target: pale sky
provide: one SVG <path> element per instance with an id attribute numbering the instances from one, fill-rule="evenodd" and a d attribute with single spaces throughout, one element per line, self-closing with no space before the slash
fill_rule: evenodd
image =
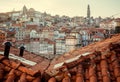
<path id="1" fill-rule="evenodd" d="M 13 10 L 14 8 L 17 12 L 17 10 L 21 10 L 24 5 L 29 9 L 29 8 L 33 8 L 38 11 L 42 12 L 46 12 L 52 15 L 56 15 L 57 14 L 61 16 L 64 15 L 71 16 L 69 17 L 78 16 L 86 16 L 87 12 L 87 7 L 88 3 L 90 5 L 91 15 L 91 16 L 96 17 L 100 16 L 103 17 L 108 17 L 115 14 L 120 13 L 120 0 L 1 0 L 0 3 L 0 12 L 9 12 Z M 118 16 L 119 18 L 120 16 L 120 15 Z"/>

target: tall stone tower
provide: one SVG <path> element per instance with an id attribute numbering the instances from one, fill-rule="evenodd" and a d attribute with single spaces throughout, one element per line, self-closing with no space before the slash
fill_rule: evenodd
<path id="1" fill-rule="evenodd" d="M 23 22 L 27 21 L 27 11 L 28 11 L 26 6 L 24 4 L 24 8 L 23 6 L 21 13 L 22 11 L 21 15 L 22 19 Z"/>
<path id="2" fill-rule="evenodd" d="M 88 3 L 87 12 L 87 18 L 90 18 L 90 7 Z"/>
<path id="3" fill-rule="evenodd" d="M 88 3 L 87 12 L 87 24 L 90 25 L 90 7 Z"/>
<path id="4" fill-rule="evenodd" d="M 25 5 L 24 6 L 22 10 L 22 14 L 25 15 L 27 14 L 27 9 Z"/>

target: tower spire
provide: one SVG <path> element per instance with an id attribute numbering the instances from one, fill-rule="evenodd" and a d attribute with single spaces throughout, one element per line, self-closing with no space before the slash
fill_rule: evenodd
<path id="1" fill-rule="evenodd" d="M 87 25 L 90 25 L 90 5 L 88 3 L 87 12 Z"/>
<path id="2" fill-rule="evenodd" d="M 22 9 L 24 16 L 27 12 L 27 8 L 24 4 L 23 9 L 23 11 Z"/>
<path id="3" fill-rule="evenodd" d="M 87 18 L 90 18 L 90 5 L 88 3 L 87 12 Z"/>

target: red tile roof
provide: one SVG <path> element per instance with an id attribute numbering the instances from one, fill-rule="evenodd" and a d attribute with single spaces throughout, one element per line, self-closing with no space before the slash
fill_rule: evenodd
<path id="1" fill-rule="evenodd" d="M 22 24 L 20 23 L 16 24 L 12 24 L 12 26 L 17 27 L 22 27 Z"/>
<path id="2" fill-rule="evenodd" d="M 119 40 L 120 35 L 117 35 L 113 37 L 103 41 L 95 43 L 81 49 L 76 50 L 78 51 L 73 51 L 69 53 L 68 57 L 62 56 L 58 58 L 53 60 L 51 64 L 51 65 L 46 72 L 51 76 L 50 81 L 52 77 L 55 80 L 61 82 L 94 82 L 119 82 L 120 80 L 120 47 L 120 38 Z M 73 61 L 66 63 L 65 61 L 74 57 L 78 56 L 78 55 L 86 52 L 92 52 L 87 55 L 85 55 L 85 54 L 81 56 L 77 59 Z M 60 67 L 55 69 L 54 70 L 54 66 L 61 62 L 64 62 Z"/>
<path id="3" fill-rule="evenodd" d="M 41 75 L 40 71 L 34 71 L 25 67 L 25 66 L 20 63 L 16 63 L 15 61 L 11 60 L 8 59 L 1 55 L 0 56 L 0 82 L 25 82 L 30 81 L 31 82 L 35 80 L 37 79 L 35 78 L 39 78 L 39 82 L 40 82 Z"/>
<path id="4" fill-rule="evenodd" d="M 54 44 L 56 43 L 48 38 L 44 38 L 44 41 L 48 43 L 49 44 Z"/>
<path id="5" fill-rule="evenodd" d="M 99 42 L 93 43 L 87 46 L 74 50 L 67 53 L 63 55 L 58 58 L 54 59 L 51 64 L 51 67 L 49 68 L 54 67 L 55 64 L 62 62 L 71 58 L 73 58 L 81 54 L 83 54 L 87 52 L 90 52 L 91 53 L 95 51 L 101 51 L 102 49 L 102 51 L 107 49 L 110 43 L 113 43 L 120 42 L 120 37 L 119 39 L 120 35 L 120 34 L 118 35 L 116 35 L 111 38 L 109 38 L 105 40 L 103 40 Z"/>
<path id="6" fill-rule="evenodd" d="M 26 30 L 30 30 L 37 29 L 38 26 L 36 25 L 26 25 Z"/>
<path id="7" fill-rule="evenodd" d="M 60 57 L 56 58 L 51 62 L 48 60 L 39 56 L 30 53 L 26 51 L 23 57 L 37 63 L 35 66 L 29 66 L 25 65 L 25 66 L 21 63 L 19 61 L 15 60 L 8 59 L 1 55 L 0 56 L 0 82 L 14 82 L 12 81 L 19 82 L 84 82 L 120 82 L 120 37 L 119 39 L 120 35 L 120 34 L 116 35 L 111 38 L 95 43 L 87 46 L 83 48 L 78 49 L 65 54 Z M 12 53 L 16 54 L 17 56 L 18 52 L 15 48 L 12 47 Z M 55 65 L 62 62 L 64 62 L 57 67 L 59 68 L 54 68 Z M 0 48 L 1 48 L 0 50 L 2 50 L 1 46 Z"/>
<path id="8" fill-rule="evenodd" d="M 55 78 L 61 82 L 70 82 L 69 80 L 71 80 L 71 82 L 81 82 L 81 81 L 88 82 L 119 82 L 120 74 L 120 70 L 119 66 L 120 68 L 119 61 L 120 63 L 119 58 L 120 58 L 119 54 L 118 54 L 113 50 L 114 51 L 109 51 L 108 53 L 104 55 L 105 54 L 101 54 L 101 52 L 97 52 L 89 55 L 85 57 L 83 57 L 78 60 L 68 64 L 65 64 L 65 68 L 60 68 L 58 73 L 54 75 Z M 65 76 L 66 71 L 70 73 L 66 75 L 68 76 Z M 66 81 L 63 80 L 67 79 L 66 80 Z M 110 59 L 113 58 L 112 60 Z M 61 76 L 62 75 L 64 76 Z"/>
<path id="9" fill-rule="evenodd" d="M 26 58 L 24 59 L 29 60 L 33 62 L 37 63 L 37 64 L 33 66 L 23 63 L 22 64 L 31 69 L 37 71 L 35 70 L 40 70 L 41 72 L 45 72 L 44 71 L 48 66 L 50 62 L 50 61 L 44 58 L 39 55 L 37 55 L 33 53 L 31 53 L 25 50 L 24 53 L 23 58 Z M 17 48 L 11 47 L 10 52 L 11 53 L 19 57 L 19 49 Z M 4 50 L 4 46 L 1 45 L 0 48 L 0 52 L 3 52 Z"/>

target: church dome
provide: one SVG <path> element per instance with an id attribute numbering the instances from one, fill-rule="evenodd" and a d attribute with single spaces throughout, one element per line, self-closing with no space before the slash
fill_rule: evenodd
<path id="1" fill-rule="evenodd" d="M 34 12 L 35 10 L 32 8 L 29 9 L 30 12 Z"/>

